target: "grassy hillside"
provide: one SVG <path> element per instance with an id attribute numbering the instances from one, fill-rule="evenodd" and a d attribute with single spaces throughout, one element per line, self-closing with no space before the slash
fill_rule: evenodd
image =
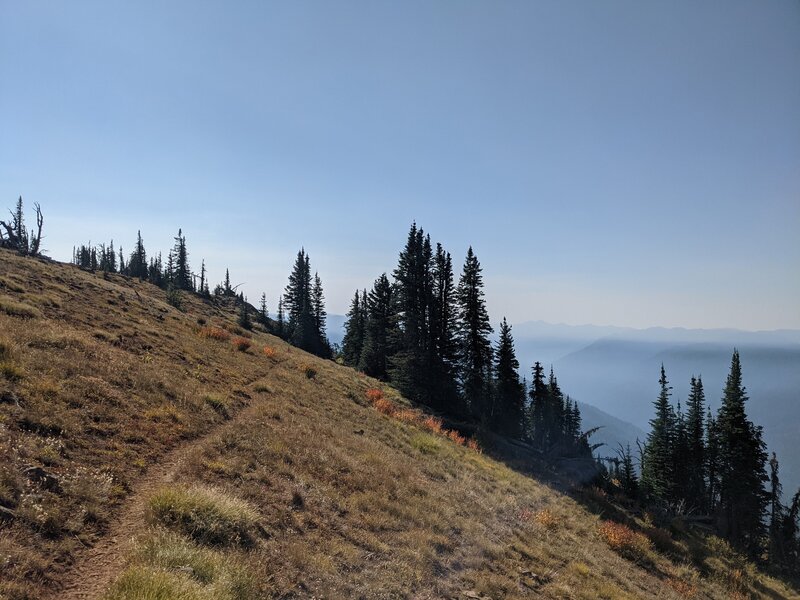
<path id="1" fill-rule="evenodd" d="M 249 598 L 668 598 L 797 597 L 786 584 L 765 576 L 733 554 L 720 540 L 689 531 L 681 521 L 659 529 L 648 515 L 632 515 L 614 498 L 595 490 L 568 491 L 568 481 L 545 484 L 447 436 L 390 389 L 333 362 L 316 359 L 261 331 L 237 340 L 234 310 L 184 295 L 182 311 L 167 304 L 164 292 L 148 284 L 19 257 L 0 249 L 0 510 L 0 598 L 244 599 Z"/>

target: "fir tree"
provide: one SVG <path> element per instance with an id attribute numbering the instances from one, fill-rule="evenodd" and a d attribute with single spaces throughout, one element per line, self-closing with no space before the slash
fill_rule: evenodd
<path id="1" fill-rule="evenodd" d="M 242 294 L 239 299 L 240 301 L 240 310 L 239 314 L 238 321 L 239 326 L 247 330 L 252 329 L 252 321 L 249 312 L 249 308 L 246 297 Z"/>
<path id="2" fill-rule="evenodd" d="M 291 343 L 309 352 L 315 352 L 318 348 L 318 331 L 315 323 L 314 308 L 312 304 L 312 281 L 310 269 L 310 259 L 302 248 L 298 255 L 286 288 L 283 299 L 285 308 L 289 314 L 287 329 L 287 334 Z"/>
<path id="3" fill-rule="evenodd" d="M 128 267 L 130 276 L 143 280 L 148 278 L 148 266 L 146 253 L 140 231 L 138 231 L 136 244 L 130 257 Z"/>
<path id="4" fill-rule="evenodd" d="M 188 261 L 188 253 L 186 247 L 186 241 L 180 228 L 178 234 L 175 238 L 175 245 L 173 249 L 172 254 L 174 260 L 173 271 L 171 279 L 172 284 L 178 289 L 183 290 L 192 290 L 191 272 Z"/>
<path id="5" fill-rule="evenodd" d="M 330 344 L 327 338 L 326 331 L 326 319 L 327 315 L 324 303 L 324 294 L 321 279 L 318 273 L 315 273 L 311 293 L 311 303 L 314 328 L 314 353 L 324 358 L 330 358 L 332 353 Z"/>
<path id="6" fill-rule="evenodd" d="M 630 498 L 636 498 L 638 493 L 638 479 L 635 468 L 632 454 L 630 444 L 627 444 L 624 448 L 620 445 L 617 451 L 619 459 L 619 464 L 618 477 L 622 491 Z"/>
<path id="7" fill-rule="evenodd" d="M 364 298 L 362 295 L 361 310 L 366 313 L 363 347 L 360 355 L 359 368 L 369 375 L 381 379 L 388 378 L 389 357 L 392 353 L 392 340 L 397 338 L 392 288 L 386 274 L 382 274 L 375 282 L 366 300 L 366 307 L 364 307 Z"/>
<path id="8" fill-rule="evenodd" d="M 460 381 L 466 404 L 474 418 L 482 422 L 492 421 L 491 382 L 492 358 L 493 351 L 488 337 L 492 332 L 484 297 L 482 271 L 479 261 L 470 246 L 468 250 L 457 290 L 458 312 L 458 334 L 460 365 Z"/>
<path id="9" fill-rule="evenodd" d="M 545 449 L 547 440 L 546 415 L 547 410 L 546 405 L 548 401 L 548 392 L 544 377 L 544 369 L 540 362 L 536 361 L 533 367 L 533 375 L 531 385 L 529 389 L 529 419 L 528 417 L 529 430 L 528 434 L 534 446 L 540 449 Z"/>
<path id="10" fill-rule="evenodd" d="M 686 438 L 686 462 L 685 466 L 686 478 L 686 486 L 685 495 L 689 503 L 700 508 L 708 507 L 706 481 L 707 470 L 704 420 L 705 402 L 702 379 L 692 377 L 690 384 L 690 393 L 688 398 L 685 430 Z"/>
<path id="11" fill-rule="evenodd" d="M 276 332 L 279 337 L 285 339 L 286 335 L 286 328 L 285 315 L 283 305 L 283 295 L 279 296 L 277 315 L 277 325 L 276 323 L 277 330 Z"/>
<path id="12" fill-rule="evenodd" d="M 430 337 L 428 347 L 430 374 L 433 397 L 432 405 L 451 414 L 466 414 L 465 408 L 460 401 L 458 392 L 457 373 L 458 367 L 457 312 L 454 279 L 451 254 L 443 249 L 442 245 L 437 243 L 436 250 L 430 272 L 432 280 L 431 286 L 432 296 L 429 303 L 428 333 Z"/>
<path id="13" fill-rule="evenodd" d="M 764 517 L 767 509 L 768 497 L 764 486 L 768 479 L 765 470 L 767 456 L 760 426 L 756 427 L 746 416 L 745 405 L 748 398 L 742 380 L 741 366 L 738 351 L 734 351 L 721 405 L 717 419 L 720 454 L 720 494 L 718 520 L 720 532 L 736 547 L 747 552 L 752 556 L 757 556 L 760 551 L 764 532 Z"/>
<path id="14" fill-rule="evenodd" d="M 269 319 L 267 305 L 266 294 L 262 292 L 262 295 L 260 300 L 259 315 L 259 321 L 266 327 L 269 323 Z"/>
<path id="15" fill-rule="evenodd" d="M 362 298 L 360 292 L 356 290 L 348 312 L 346 316 L 346 320 L 344 328 L 345 332 L 342 343 L 342 357 L 345 364 L 351 366 L 357 367 L 359 365 L 364 344 L 366 323 Z"/>
<path id="16" fill-rule="evenodd" d="M 706 494 L 707 502 L 706 506 L 709 511 L 715 510 L 718 501 L 719 491 L 720 457 L 719 434 L 716 420 L 709 407 L 707 414 L 705 428 L 705 450 L 704 461 L 706 480 Z"/>
<path id="17" fill-rule="evenodd" d="M 662 364 L 659 382 L 661 390 L 657 399 L 654 403 L 655 409 L 655 416 L 650 421 L 650 428 L 644 450 L 641 481 L 647 493 L 658 499 L 665 500 L 671 500 L 674 487 L 673 455 L 675 430 L 674 413 L 669 401 L 671 388 L 666 377 L 664 366 Z"/>
<path id="18" fill-rule="evenodd" d="M 494 371 L 495 379 L 496 408 L 492 424 L 495 430 L 502 434 L 517 438 L 522 437 L 523 416 L 525 401 L 524 390 L 519 378 L 519 363 L 516 356 L 511 328 L 504 317 L 500 325 L 500 335 L 495 355 L 496 359 Z"/>

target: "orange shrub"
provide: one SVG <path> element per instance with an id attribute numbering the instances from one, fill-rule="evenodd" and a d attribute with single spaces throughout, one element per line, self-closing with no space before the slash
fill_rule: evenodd
<path id="1" fill-rule="evenodd" d="M 557 525 L 558 521 L 557 517 L 548 509 L 544 509 L 537 512 L 534 517 L 535 522 L 540 526 L 546 529 L 553 529 Z"/>
<path id="2" fill-rule="evenodd" d="M 644 534 L 634 531 L 628 526 L 610 521 L 605 521 L 600 526 L 598 530 L 601 536 L 612 549 L 624 557 L 636 562 L 642 562 L 649 561 L 649 556 L 652 551 L 652 543 Z"/>
<path id="3" fill-rule="evenodd" d="M 480 447 L 478 443 L 474 438 L 469 438 L 471 439 L 468 439 L 466 444 L 469 449 L 478 453 L 482 453 L 482 449 Z"/>
<path id="4" fill-rule="evenodd" d="M 221 341 L 226 341 L 230 339 L 230 335 L 227 331 L 220 327 L 214 326 L 207 326 L 202 328 L 199 332 L 201 336 L 209 339 L 213 339 Z"/>
<path id="5" fill-rule="evenodd" d="M 263 353 L 264 353 L 266 357 L 272 360 L 276 360 L 277 358 L 277 351 L 273 348 L 269 346 L 265 346 L 263 349 Z"/>
<path id="6" fill-rule="evenodd" d="M 467 439 L 458 432 L 459 431 L 453 430 L 449 430 L 446 434 L 449 439 L 458 445 L 461 446 L 465 445 Z"/>
<path id="7" fill-rule="evenodd" d="M 383 398 L 383 391 L 379 389 L 375 388 L 371 388 L 366 391 L 366 396 L 369 401 L 374 404 L 379 400 Z"/>
<path id="8" fill-rule="evenodd" d="M 674 589 L 682 597 L 691 599 L 696 597 L 698 592 L 697 587 L 693 584 L 684 580 L 675 578 L 671 578 L 667 580 L 668 585 Z"/>
<path id="9" fill-rule="evenodd" d="M 420 415 L 418 411 L 411 409 L 402 409 L 397 411 L 394 415 L 395 418 L 403 422 L 413 424 L 417 424 L 420 420 Z"/>
<path id="10" fill-rule="evenodd" d="M 396 413 L 397 409 L 395 405 L 391 400 L 385 398 L 381 398 L 374 402 L 375 408 L 380 412 L 389 416 L 392 416 Z"/>
<path id="11" fill-rule="evenodd" d="M 245 352 L 251 347 L 252 343 L 249 339 L 242 337 L 235 337 L 232 341 L 233 346 L 240 352 Z"/>
<path id="12" fill-rule="evenodd" d="M 444 430 L 443 431 L 442 423 L 441 419 L 433 416 L 428 416 L 421 424 L 432 433 L 437 434 L 442 434 Z"/>

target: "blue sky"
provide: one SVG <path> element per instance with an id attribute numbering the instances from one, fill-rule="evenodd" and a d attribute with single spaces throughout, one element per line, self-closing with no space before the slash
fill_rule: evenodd
<path id="1" fill-rule="evenodd" d="M 129 250 L 140 227 L 149 250 L 168 248 L 179 226 L 184 229 L 195 268 L 204 256 L 215 281 L 229 268 L 253 301 L 264 290 L 273 309 L 297 250 L 304 244 L 325 284 L 330 312 L 343 313 L 354 290 L 392 268 L 413 219 L 461 261 L 470 243 L 483 263 L 491 318 L 644 326 L 800 328 L 800 4 L 794 0 L 630 2 L 463 2 L 53 2 L 0 0 L 0 197 L 10 207 L 18 196 L 43 205 L 49 254 L 67 260 L 75 243 L 113 238 Z"/>

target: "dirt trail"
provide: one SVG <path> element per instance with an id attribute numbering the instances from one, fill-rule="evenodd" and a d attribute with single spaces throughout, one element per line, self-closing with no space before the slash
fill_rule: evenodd
<path id="1" fill-rule="evenodd" d="M 202 443 L 225 427 L 247 418 L 256 406 L 252 405 L 239 412 L 232 420 L 221 423 L 200 437 L 181 445 L 167 453 L 158 463 L 153 465 L 142 477 L 134 482 L 134 490 L 127 498 L 105 533 L 94 546 L 78 554 L 74 566 L 66 575 L 66 585 L 61 589 L 50 595 L 51 600 L 95 600 L 101 598 L 124 567 L 136 535 L 146 528 L 144 517 L 147 500 L 162 485 L 173 481 L 185 461 Z"/>

